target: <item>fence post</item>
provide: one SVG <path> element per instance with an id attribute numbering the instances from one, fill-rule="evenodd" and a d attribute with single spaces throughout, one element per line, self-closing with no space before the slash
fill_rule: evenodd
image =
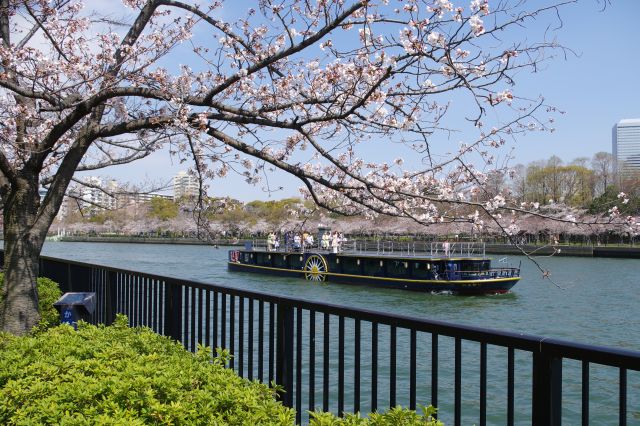
<path id="1" fill-rule="evenodd" d="M 562 368 L 562 358 L 556 357 L 549 353 L 544 342 L 540 342 L 540 351 L 533 353 L 532 424 L 536 425 L 561 426 Z"/>
<path id="2" fill-rule="evenodd" d="M 64 280 L 66 287 L 66 292 L 70 292 L 73 291 L 73 288 L 71 280 L 72 276 L 71 271 L 71 264 L 67 262 L 66 267 L 63 263 L 63 269 L 65 269 L 66 269 L 66 271 L 65 280 Z"/>
<path id="3" fill-rule="evenodd" d="M 164 295 L 165 303 L 164 334 L 172 338 L 177 341 L 182 342 L 182 287 L 174 283 L 167 281 L 165 284 L 165 290 Z"/>
<path id="4" fill-rule="evenodd" d="M 106 325 L 111 325 L 115 321 L 117 306 L 117 273 L 114 271 L 107 271 L 107 278 L 105 296 L 105 321 Z"/>
<path id="5" fill-rule="evenodd" d="M 277 306 L 277 322 L 276 326 L 277 330 L 276 340 L 276 383 L 284 388 L 284 392 L 281 396 L 282 404 L 288 407 L 293 407 L 294 361 L 293 363 L 294 344 L 293 340 L 294 332 L 294 310 L 292 306 L 287 306 L 280 301 Z"/>

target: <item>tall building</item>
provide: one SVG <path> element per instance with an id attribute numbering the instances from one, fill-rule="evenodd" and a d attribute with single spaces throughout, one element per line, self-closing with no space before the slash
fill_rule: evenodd
<path id="1" fill-rule="evenodd" d="M 106 183 L 99 177 L 91 176 L 84 179 L 85 185 L 81 189 L 81 198 L 84 202 L 82 207 L 87 207 L 91 210 L 96 210 L 111 209 L 115 208 L 115 199 L 111 196 L 110 196 L 108 191 L 115 191 L 117 188 L 117 184 L 114 180 Z"/>
<path id="2" fill-rule="evenodd" d="M 173 179 L 174 199 L 178 199 L 184 197 L 197 197 L 199 193 L 199 184 L 198 180 L 195 176 L 191 175 L 184 171 L 180 171 Z"/>
<path id="3" fill-rule="evenodd" d="M 612 131 L 612 152 L 616 171 L 625 172 L 631 172 L 640 171 L 640 119 L 624 119 L 614 125 Z"/>

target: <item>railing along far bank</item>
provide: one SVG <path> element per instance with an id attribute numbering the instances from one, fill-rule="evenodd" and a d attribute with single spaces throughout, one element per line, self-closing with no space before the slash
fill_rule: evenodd
<path id="1" fill-rule="evenodd" d="M 415 409 L 430 403 L 439 408 L 439 417 L 448 424 L 507 424 L 560 425 L 563 420 L 568 424 L 624 424 L 638 420 L 640 396 L 640 352 L 581 344 L 529 335 L 499 331 L 316 302 L 127 270 L 41 256 L 40 274 L 59 282 L 63 291 L 96 291 L 98 304 L 92 322 L 110 324 L 118 313 L 126 314 L 132 326 L 146 326 L 161 334 L 169 336 L 194 352 L 198 345 L 225 348 L 232 354 L 228 365 L 244 378 L 282 385 L 281 402 L 296 409 L 298 422 L 308 422 L 306 411 L 371 412 L 400 404 Z"/>

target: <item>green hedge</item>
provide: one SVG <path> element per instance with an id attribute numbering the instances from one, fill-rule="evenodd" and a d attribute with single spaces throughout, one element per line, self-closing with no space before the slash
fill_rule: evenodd
<path id="1" fill-rule="evenodd" d="M 233 370 L 224 367 L 229 354 L 222 350 L 214 359 L 208 349 L 200 348 L 197 354 L 190 353 L 179 343 L 157 334 L 146 328 L 129 328 L 127 318 L 119 314 L 113 326 L 93 326 L 80 321 L 77 332 L 66 324 L 30 336 L 18 337 L 0 332 L 0 425 L 45 424 L 82 425 L 134 425 L 155 424 L 178 425 L 293 425 L 296 412 L 276 402 L 274 390 L 265 385 L 240 378 Z M 385 413 L 374 413 L 363 419 L 359 414 L 337 417 L 332 414 L 319 412 L 310 413 L 312 426 L 374 425 L 381 426 L 438 426 L 443 424 L 434 419 L 435 408 L 423 407 L 423 414 L 397 407 Z"/>
<path id="2" fill-rule="evenodd" d="M 36 327 L 36 331 L 43 331 L 53 326 L 60 324 L 59 313 L 56 308 L 53 307 L 53 303 L 57 301 L 61 297 L 62 293 L 57 283 L 47 278 L 41 277 L 37 279 L 37 284 L 39 300 L 39 311 L 41 315 L 40 321 Z M 0 295 L 4 282 L 4 273 L 0 273 Z"/>
<path id="3" fill-rule="evenodd" d="M 400 407 L 395 407 L 384 413 L 372 413 L 367 418 L 363 418 L 358 414 L 347 414 L 343 417 L 337 417 L 331 413 L 315 412 L 310 413 L 310 425 L 313 426 L 443 426 L 445 424 L 433 418 L 437 410 L 432 406 L 422 407 L 422 415 L 412 410 L 403 409 Z"/>
<path id="4" fill-rule="evenodd" d="M 147 424 L 197 425 L 212 424 L 246 425 L 261 424 L 291 425 L 294 421 L 294 411 L 283 406 L 274 399 L 274 391 L 265 385 L 239 378 L 234 371 L 224 367 L 225 356 L 213 358 L 208 350 L 202 349 L 195 355 L 185 350 L 182 345 L 145 328 L 128 328 L 126 317 L 119 316 L 114 325 L 109 327 L 80 324 L 76 333 L 70 326 L 63 325 L 29 337 L 16 337 L 0 333 L 0 424 L 71 424 L 75 425 L 114 424 L 138 425 Z"/>

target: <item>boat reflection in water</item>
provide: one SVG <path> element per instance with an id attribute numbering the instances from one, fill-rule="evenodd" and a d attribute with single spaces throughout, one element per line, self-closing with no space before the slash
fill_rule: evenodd
<path id="1" fill-rule="evenodd" d="M 353 241 L 342 243 L 339 251 L 325 246 L 286 245 L 276 248 L 271 244 L 256 241 L 246 244 L 244 250 L 229 250 L 228 267 L 230 271 L 250 272 L 282 276 L 297 276 L 310 281 L 369 285 L 426 292 L 443 292 L 464 295 L 506 293 L 520 280 L 520 267 L 492 267 L 491 260 L 485 256 L 484 243 L 470 242 L 411 242 L 405 243 L 373 241 Z"/>

